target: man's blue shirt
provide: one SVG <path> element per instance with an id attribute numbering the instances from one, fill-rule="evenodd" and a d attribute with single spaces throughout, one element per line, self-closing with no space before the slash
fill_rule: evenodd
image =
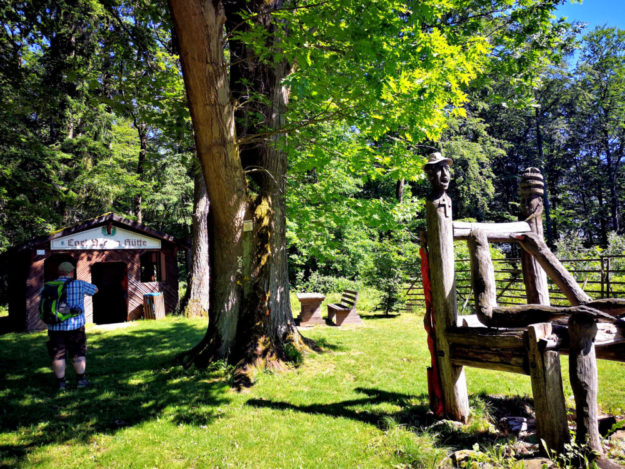
<path id="1" fill-rule="evenodd" d="M 60 277 L 59 280 L 72 281 L 70 285 L 67 286 L 67 303 L 70 308 L 80 308 L 81 314 L 71 317 L 60 323 L 52 325 L 48 325 L 48 330 L 61 331 L 68 331 L 78 329 L 85 325 L 84 302 L 84 295 L 93 295 L 97 292 L 97 287 L 90 283 L 80 280 L 73 280 L 69 278 Z"/>

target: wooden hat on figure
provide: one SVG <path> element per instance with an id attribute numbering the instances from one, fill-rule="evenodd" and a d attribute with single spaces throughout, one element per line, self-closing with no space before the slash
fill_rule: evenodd
<path id="1" fill-rule="evenodd" d="M 430 200 L 441 198 L 446 193 L 451 179 L 449 168 L 452 164 L 452 159 L 443 157 L 440 152 L 433 152 L 428 157 L 428 161 L 424 166 L 424 170 L 430 182 L 432 189 L 430 196 Z M 449 207 L 447 215 L 451 216 L 451 205 L 449 202 Z"/>
<path id="2" fill-rule="evenodd" d="M 434 152 L 429 155 L 428 156 L 428 161 L 424 166 L 426 171 L 428 170 L 427 166 L 432 166 L 437 164 L 441 162 L 447 162 L 449 166 L 451 166 L 453 162 L 450 158 L 444 158 L 440 152 Z"/>

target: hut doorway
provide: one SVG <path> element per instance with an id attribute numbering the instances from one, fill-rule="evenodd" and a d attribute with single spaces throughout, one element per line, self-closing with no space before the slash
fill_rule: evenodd
<path id="1" fill-rule="evenodd" d="M 122 322 L 127 320 L 128 275 L 127 270 L 127 264 L 119 262 L 100 262 L 93 265 L 91 269 L 92 283 L 98 287 L 98 292 L 93 298 L 93 322 L 97 324 L 106 324 Z"/>

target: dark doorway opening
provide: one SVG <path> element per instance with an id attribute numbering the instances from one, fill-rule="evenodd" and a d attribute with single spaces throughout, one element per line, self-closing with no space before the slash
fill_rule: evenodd
<path id="1" fill-rule="evenodd" d="M 97 324 L 107 324 L 127 321 L 127 292 L 128 288 L 127 267 L 125 263 L 114 262 L 108 263 L 96 263 L 91 267 L 92 281 L 98 288 L 98 292 L 93 298 L 93 321 Z"/>
<path id="2" fill-rule="evenodd" d="M 61 263 L 65 262 L 69 262 L 76 267 L 76 261 L 71 255 L 67 254 L 53 254 L 45 260 L 44 265 L 44 282 L 52 281 L 59 277 L 58 271 L 58 267 Z M 73 277 L 76 278 L 76 272 L 74 271 Z"/>

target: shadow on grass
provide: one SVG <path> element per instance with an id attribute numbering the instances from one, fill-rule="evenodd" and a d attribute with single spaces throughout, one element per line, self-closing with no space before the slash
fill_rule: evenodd
<path id="1" fill-rule="evenodd" d="M 497 424 L 502 417 L 513 416 L 528 418 L 534 418 L 533 400 L 526 396 L 512 396 L 490 395 L 481 393 L 472 398 L 472 404 L 477 401 L 483 402 L 486 407 L 486 411 L 491 417 L 493 421 Z"/>
<path id="2" fill-rule="evenodd" d="M 414 432 L 427 432 L 434 435 L 438 445 L 448 447 L 455 451 L 472 447 L 476 442 L 482 446 L 490 446 L 506 441 L 510 438 L 496 433 L 475 429 L 471 425 L 463 426 L 450 421 L 437 419 L 430 411 L 427 404 L 413 405 L 414 400 L 428 402 L 428 394 L 412 395 L 384 391 L 379 389 L 355 388 L 355 391 L 367 395 L 365 397 L 326 404 L 295 405 L 287 402 L 279 402 L 260 399 L 249 399 L 246 404 L 254 407 L 290 411 L 295 411 L 311 414 L 324 414 L 329 416 L 347 418 L 376 426 L 385 431 L 391 423 L 401 425 Z M 480 395 L 471 398 L 471 404 L 477 407 L 486 407 L 487 414 L 497 419 L 505 415 L 528 416 L 520 409 L 527 409 L 531 412 L 531 405 L 529 400 L 516 397 L 509 398 Z M 395 404 L 402 409 L 395 412 L 381 410 L 363 410 L 363 407 L 384 403 Z"/>
<path id="3" fill-rule="evenodd" d="M 41 334 L 17 334 L 3 337 L 1 344 L 0 375 L 4 377 L 0 395 L 2 406 L 0 410 L 0 433 L 13 432 L 11 444 L 0 444 L 0 464 L 19 465 L 33 449 L 39 446 L 70 441 L 86 442 L 96 433 L 113 433 L 118 430 L 157 418 L 170 419 L 177 423 L 206 424 L 214 418 L 213 409 L 228 401 L 226 397 L 227 383 L 219 371 L 186 372 L 180 367 L 171 367 L 173 357 L 198 342 L 202 334 L 191 326 L 181 323 L 174 323 L 159 330 L 131 330 L 127 333 L 110 336 L 95 331 L 88 334 L 87 373 L 92 385 L 86 389 L 74 390 L 75 378 L 72 368 L 67 371 L 68 390 L 57 394 L 55 380 L 51 372 L 45 344 L 48 336 Z"/>
<path id="4" fill-rule="evenodd" d="M 329 342 L 325 337 L 317 337 L 311 340 L 315 341 L 316 346 L 320 348 L 321 353 L 328 351 L 344 351 L 348 348 L 343 345 Z"/>
<path id="5" fill-rule="evenodd" d="M 323 414 L 335 417 L 342 417 L 351 419 L 384 428 L 389 417 L 402 424 L 418 425 L 430 418 L 427 407 L 423 405 L 414 406 L 410 403 L 414 398 L 426 400 L 427 396 L 411 396 L 404 394 L 384 391 L 376 389 L 358 388 L 354 391 L 367 395 L 365 397 L 347 400 L 329 404 L 296 405 L 286 402 L 279 402 L 262 399 L 249 399 L 245 405 L 261 408 L 269 408 L 279 410 L 291 410 L 311 414 Z M 383 403 L 391 403 L 403 407 L 401 411 L 391 413 L 380 410 L 363 410 L 361 406 L 368 406 Z"/>
<path id="6" fill-rule="evenodd" d="M 360 315 L 363 320 L 367 320 L 388 319 L 392 319 L 397 318 L 401 315 L 398 313 L 392 313 L 388 315 L 387 315 L 383 313 L 376 313 L 372 314 L 362 313 Z"/>

